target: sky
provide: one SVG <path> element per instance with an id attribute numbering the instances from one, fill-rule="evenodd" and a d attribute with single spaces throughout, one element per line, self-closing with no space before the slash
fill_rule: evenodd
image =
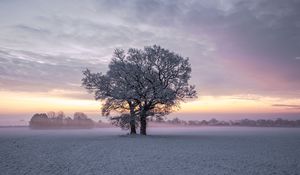
<path id="1" fill-rule="evenodd" d="M 114 49 L 119 48 L 126 49 L 132 47 L 141 49 L 145 46 L 157 44 L 190 59 L 192 67 L 192 77 L 189 83 L 197 85 L 198 98 L 184 103 L 179 111 L 172 115 L 189 118 L 203 119 L 206 115 L 243 116 L 247 114 L 263 114 L 271 116 L 287 116 L 291 115 L 300 118 L 300 0 L 204 0 L 193 1 L 169 0 L 67 0 L 25 0 L 0 0 L 0 122 L 15 121 L 27 121 L 30 116 L 37 112 L 58 111 L 65 111 L 68 115 L 79 110 L 100 119 L 100 104 L 81 86 L 82 70 L 88 68 L 96 72 L 106 72 Z"/>

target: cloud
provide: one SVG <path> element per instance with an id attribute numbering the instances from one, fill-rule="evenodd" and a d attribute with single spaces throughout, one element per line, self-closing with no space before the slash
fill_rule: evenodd
<path id="1" fill-rule="evenodd" d="M 229 99 L 240 100 L 255 101 L 260 101 L 261 99 L 261 97 L 253 95 L 247 94 L 249 95 L 241 95 L 232 97 Z"/>
<path id="2" fill-rule="evenodd" d="M 196 84 L 201 95 L 256 94 L 274 96 L 300 97 L 299 60 L 300 33 L 299 27 L 300 5 L 299 1 L 293 0 L 282 1 L 278 0 L 247 1 L 243 0 L 235 0 L 187 1 L 173 0 L 159 1 L 138 0 L 124 1 L 120 0 L 84 1 L 52 1 L 46 2 L 30 0 L 25 2 L 21 1 L 0 1 L 0 16 L 10 16 L 0 22 L 0 54 L 1 70 L 0 83 L 2 89 L 26 91 L 31 90 L 47 90 L 73 88 L 70 84 L 80 84 L 81 72 L 84 67 L 90 67 L 94 70 L 105 71 L 109 60 L 114 48 L 142 47 L 147 45 L 158 44 L 190 58 L 192 65 L 192 82 Z M 40 87 L 36 88 L 38 83 Z"/>
<path id="3" fill-rule="evenodd" d="M 274 104 L 271 106 L 276 107 L 283 107 L 287 109 L 290 109 L 295 110 L 296 108 L 296 110 L 300 109 L 300 105 L 296 105 L 284 104 Z"/>
<path id="4" fill-rule="evenodd" d="M 100 61 L 91 59 L 89 60 L 83 60 L 70 57 L 66 57 L 59 55 L 55 55 L 39 54 L 21 50 L 0 49 L 0 78 L 1 90 L 34 91 L 40 92 L 49 91 L 53 89 L 59 89 L 78 90 L 80 87 L 81 73 L 83 69 L 88 68 L 95 70 L 99 69 L 104 71 L 106 67 Z M 78 87 L 73 85 L 77 83 Z"/>

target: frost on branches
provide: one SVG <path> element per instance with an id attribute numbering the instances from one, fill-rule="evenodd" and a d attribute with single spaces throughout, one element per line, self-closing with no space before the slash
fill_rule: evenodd
<path id="1" fill-rule="evenodd" d="M 83 71 L 84 77 L 82 81 L 83 86 L 91 93 L 95 94 L 95 100 L 102 100 L 102 115 L 109 116 L 111 112 L 121 114 L 117 117 L 112 117 L 113 123 L 117 123 L 121 127 L 128 125 L 131 130 L 131 135 L 136 133 L 137 120 L 140 124 L 140 134 L 146 135 L 147 119 L 150 115 L 158 117 L 166 115 L 179 108 L 179 104 L 186 99 L 196 97 L 196 93 L 195 86 L 189 84 L 189 80 L 191 76 L 191 66 L 188 59 L 168 50 L 156 45 L 153 46 L 143 48 L 143 50 L 139 49 L 131 48 L 126 52 L 120 49 L 116 49 L 109 65 L 109 69 L 106 74 L 98 73 L 91 73 L 88 69 Z"/>

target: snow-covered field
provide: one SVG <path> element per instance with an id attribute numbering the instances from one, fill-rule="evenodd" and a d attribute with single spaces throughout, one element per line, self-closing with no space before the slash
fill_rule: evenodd
<path id="1" fill-rule="evenodd" d="M 31 130 L 27 128 L 0 128 L 0 174 L 18 174 L 30 174 L 34 175 L 43 174 L 55 175 L 68 174 L 97 174 L 101 175 L 112 174 L 125 174 L 138 175 L 145 174 L 182 175 L 186 174 L 221 175 L 269 175 L 273 174 L 300 175 L 300 129 L 276 128 L 241 128 L 209 127 L 207 128 L 150 128 L 148 136 L 125 136 L 126 132 L 116 128 L 112 128 L 85 130 Z"/>

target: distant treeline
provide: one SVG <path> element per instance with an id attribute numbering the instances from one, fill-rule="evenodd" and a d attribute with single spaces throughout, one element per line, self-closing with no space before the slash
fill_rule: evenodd
<path id="1" fill-rule="evenodd" d="M 191 121 L 180 120 L 179 118 L 175 118 L 171 120 L 167 120 L 163 118 L 157 118 L 155 119 L 151 119 L 152 123 L 153 122 L 178 125 L 189 126 L 241 126 L 260 127 L 300 127 L 300 120 L 286 120 L 279 118 L 275 120 L 267 120 L 263 119 L 255 120 L 245 119 L 233 121 L 220 121 L 216 119 L 207 120 L 203 120 L 199 121 L 200 120 L 189 120 Z"/>
<path id="2" fill-rule="evenodd" d="M 64 113 L 62 112 L 54 113 L 56 112 L 50 112 L 46 113 L 34 114 L 31 119 L 29 123 L 30 127 L 35 129 L 60 128 L 92 128 L 98 125 L 97 124 L 97 123 L 87 117 L 87 115 L 81 112 L 77 112 L 73 114 L 73 119 L 70 117 L 66 117 Z"/>
<path id="3" fill-rule="evenodd" d="M 63 128 L 83 128 L 106 127 L 111 127 L 116 125 L 114 120 L 111 120 L 111 124 L 102 122 L 100 121 L 96 122 L 89 118 L 85 113 L 79 112 L 74 113 L 73 118 L 65 116 L 64 112 L 49 112 L 47 113 L 38 113 L 33 115 L 29 123 L 29 126 L 34 129 L 40 129 Z M 156 118 L 149 118 L 149 122 L 156 123 L 172 125 L 181 126 L 237 126 L 260 127 L 300 127 L 300 120 L 287 120 L 279 118 L 275 120 L 267 120 L 263 119 L 255 120 L 246 119 L 231 121 L 223 121 L 215 119 L 205 120 L 189 120 L 189 121 L 178 119 L 180 118 L 168 119 L 160 117 Z"/>

